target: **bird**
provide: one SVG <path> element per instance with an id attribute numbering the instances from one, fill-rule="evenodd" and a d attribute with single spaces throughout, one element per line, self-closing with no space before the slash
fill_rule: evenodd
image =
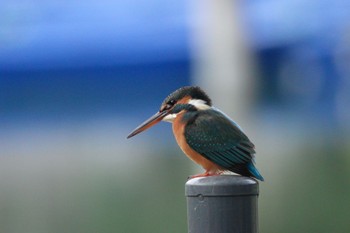
<path id="1" fill-rule="evenodd" d="M 220 175 L 226 171 L 230 171 L 242 176 L 254 178 L 261 181 L 265 181 L 263 177 L 255 166 L 255 146 L 246 135 L 243 131 L 240 126 L 220 110 L 212 106 L 212 101 L 206 93 L 198 86 L 186 86 L 180 88 L 173 92 L 165 98 L 160 107 L 159 111 L 132 131 L 126 138 L 130 138 L 148 129 L 158 123 L 164 121 L 172 123 L 173 134 L 179 146 L 186 155 L 196 163 L 200 165 L 205 169 L 204 173 L 191 176 L 190 178 Z"/>

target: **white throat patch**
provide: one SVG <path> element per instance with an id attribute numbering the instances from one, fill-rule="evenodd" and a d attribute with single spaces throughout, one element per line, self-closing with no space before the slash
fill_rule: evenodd
<path id="1" fill-rule="evenodd" d="M 169 122 L 172 123 L 176 117 L 178 115 L 176 114 L 169 114 L 165 116 L 162 120 L 163 121 Z"/>
<path id="2" fill-rule="evenodd" d="M 206 110 L 212 108 L 208 105 L 207 105 L 205 101 L 198 99 L 193 99 L 189 100 L 188 104 L 190 104 L 194 106 L 199 110 Z"/>

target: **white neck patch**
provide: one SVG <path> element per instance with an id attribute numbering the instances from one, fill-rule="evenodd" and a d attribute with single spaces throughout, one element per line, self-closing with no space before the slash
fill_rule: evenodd
<path id="1" fill-rule="evenodd" d="M 205 101 L 198 99 L 193 99 L 189 100 L 188 104 L 190 104 L 194 106 L 199 110 L 206 110 L 211 108 L 211 106 L 207 105 Z"/>

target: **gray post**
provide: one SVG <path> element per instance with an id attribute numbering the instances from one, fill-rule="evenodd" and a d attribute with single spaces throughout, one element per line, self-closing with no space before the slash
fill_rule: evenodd
<path id="1" fill-rule="evenodd" d="M 186 182 L 185 188 L 187 200 L 188 228 L 188 233 L 258 233 L 258 225 L 257 221 L 258 215 L 257 207 L 258 201 L 258 182 L 253 179 L 246 177 L 231 175 L 215 176 L 194 178 Z"/>

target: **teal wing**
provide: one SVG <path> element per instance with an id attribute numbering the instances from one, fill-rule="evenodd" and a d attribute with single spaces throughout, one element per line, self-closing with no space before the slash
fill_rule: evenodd
<path id="1" fill-rule="evenodd" d="M 188 121 L 185 130 L 185 138 L 190 147 L 208 159 L 224 168 L 238 173 L 244 175 L 250 175 L 246 168 L 246 164 L 251 163 L 254 153 L 255 155 L 254 145 L 242 131 L 236 123 L 235 123 L 225 115 L 219 111 L 213 110 L 208 110 L 202 111 Z"/>

